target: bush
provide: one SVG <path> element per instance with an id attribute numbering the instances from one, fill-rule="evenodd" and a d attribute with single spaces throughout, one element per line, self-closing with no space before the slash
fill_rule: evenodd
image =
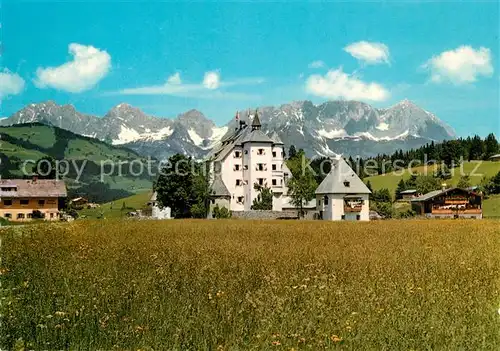
<path id="1" fill-rule="evenodd" d="M 213 211 L 214 217 L 217 219 L 231 218 L 231 212 L 225 207 L 219 207 L 218 203 L 214 208 Z"/>

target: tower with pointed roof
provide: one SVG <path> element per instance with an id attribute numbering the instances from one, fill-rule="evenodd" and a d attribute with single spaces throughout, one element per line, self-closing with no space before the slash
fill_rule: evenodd
<path id="1" fill-rule="evenodd" d="M 316 202 L 320 217 L 325 220 L 355 220 L 369 221 L 369 195 L 371 192 L 368 188 L 342 157 L 337 160 L 332 160 L 331 170 L 316 190 Z"/>

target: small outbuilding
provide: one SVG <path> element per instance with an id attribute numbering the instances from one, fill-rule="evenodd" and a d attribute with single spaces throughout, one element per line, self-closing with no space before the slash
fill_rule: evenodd
<path id="1" fill-rule="evenodd" d="M 368 188 L 342 157 L 340 159 L 332 161 L 331 170 L 316 190 L 316 201 L 320 219 L 329 220 L 350 220 L 354 221 L 358 220 L 365 221 L 369 221 L 369 195 L 371 192 Z"/>
<path id="2" fill-rule="evenodd" d="M 208 218 L 215 218 L 214 209 L 217 205 L 220 209 L 224 207 L 229 210 L 231 207 L 231 194 L 222 179 L 221 174 L 217 173 L 211 186 L 210 203 L 209 209 Z"/>
<path id="3" fill-rule="evenodd" d="M 171 219 L 171 208 L 169 207 L 160 207 L 157 200 L 157 192 L 154 192 L 150 199 L 149 203 L 147 204 L 151 206 L 151 217 L 154 219 Z"/>
<path id="4" fill-rule="evenodd" d="M 409 189 L 400 192 L 401 198 L 400 200 L 405 201 L 410 201 L 415 198 L 421 195 L 416 189 Z"/>

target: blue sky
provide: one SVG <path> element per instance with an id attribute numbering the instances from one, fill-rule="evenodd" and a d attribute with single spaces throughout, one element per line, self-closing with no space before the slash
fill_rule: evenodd
<path id="1" fill-rule="evenodd" d="M 454 127 L 459 135 L 500 133 L 499 68 L 499 5 L 495 2 L 472 3 L 370 2 L 313 4 L 257 3 L 180 3 L 102 2 L 80 3 L 3 1 L 1 11 L 2 23 L 1 34 L 3 44 L 0 79 L 1 116 L 8 116 L 29 103 L 51 99 L 61 104 L 71 103 L 81 112 L 102 115 L 120 102 L 127 102 L 157 116 L 172 117 L 194 107 L 222 125 L 234 116 L 234 110 L 265 105 L 277 105 L 296 100 L 311 100 L 317 104 L 330 99 L 360 100 L 381 107 L 388 107 L 407 97 Z"/>

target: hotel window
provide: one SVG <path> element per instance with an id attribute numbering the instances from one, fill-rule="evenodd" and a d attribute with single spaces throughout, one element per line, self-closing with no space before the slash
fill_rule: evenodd
<path id="1" fill-rule="evenodd" d="M 248 150 L 245 150 L 244 153 L 247 154 L 248 154 Z"/>
<path id="2" fill-rule="evenodd" d="M 17 215 L 17 219 L 24 219 L 25 218 L 25 214 L 23 213 L 18 213 Z"/>
<path id="3" fill-rule="evenodd" d="M 244 200 L 244 197 L 243 196 L 240 196 L 237 198 L 237 202 L 242 204 Z"/>
<path id="4" fill-rule="evenodd" d="M 238 164 L 234 165 L 234 169 L 235 171 L 239 171 L 240 170 L 240 166 L 241 165 Z"/>
<path id="5" fill-rule="evenodd" d="M 273 151 L 272 154 L 275 159 L 277 156 L 277 152 L 275 151 Z"/>
<path id="6" fill-rule="evenodd" d="M 360 215 L 356 215 L 356 220 L 360 220 Z"/>
<path id="7" fill-rule="evenodd" d="M 12 217 L 11 213 L 5 213 L 4 216 L 6 218 L 12 218 Z"/>
<path id="8" fill-rule="evenodd" d="M 45 204 L 45 200 L 41 199 L 43 200 L 38 200 L 38 205 L 40 206 L 44 206 Z"/>
<path id="9" fill-rule="evenodd" d="M 28 213 L 27 216 L 28 219 L 31 219 L 33 215 L 32 213 Z"/>
<path id="10" fill-rule="evenodd" d="M 248 165 L 244 165 L 244 170 L 248 170 Z"/>
<path id="11" fill-rule="evenodd" d="M 29 200 L 27 199 L 21 199 L 20 202 L 21 205 L 27 205 L 29 204 Z"/>
<path id="12" fill-rule="evenodd" d="M 265 164 L 260 163 L 258 164 L 257 165 L 257 170 L 260 171 L 264 171 L 265 169 Z"/>
<path id="13" fill-rule="evenodd" d="M 345 215 L 342 215 L 341 218 L 343 220 L 345 220 Z"/>
<path id="14" fill-rule="evenodd" d="M 236 179 L 236 186 L 238 186 L 242 185 L 242 180 L 240 179 Z"/>
<path id="15" fill-rule="evenodd" d="M 258 184 L 262 186 L 263 184 L 264 186 L 264 178 L 258 178 L 257 181 L 258 179 Z"/>
<path id="16" fill-rule="evenodd" d="M 277 180 L 276 179 L 272 179 L 272 185 L 275 186 L 277 185 Z"/>
<path id="17" fill-rule="evenodd" d="M 272 164 L 272 170 L 275 171 L 277 170 L 277 165 L 276 164 Z"/>
<path id="18" fill-rule="evenodd" d="M 241 156 L 241 152 L 239 151 L 235 151 L 234 156 L 236 158 L 240 158 Z"/>
<path id="19" fill-rule="evenodd" d="M 350 187 L 350 182 L 348 181 L 344 181 L 343 183 L 345 187 Z"/>
<path id="20" fill-rule="evenodd" d="M 3 200 L 4 206 L 11 206 L 12 204 L 12 200 L 8 199 L 4 199 L 6 200 Z"/>
<path id="21" fill-rule="evenodd" d="M 54 213 L 50 213 L 50 218 L 54 218 Z"/>
<path id="22" fill-rule="evenodd" d="M 259 150 L 258 148 L 257 154 L 260 155 L 264 155 L 264 149 L 260 148 Z"/>

